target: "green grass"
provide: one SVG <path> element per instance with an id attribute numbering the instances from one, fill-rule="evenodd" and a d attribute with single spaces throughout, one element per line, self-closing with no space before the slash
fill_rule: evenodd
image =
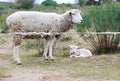
<path id="1" fill-rule="evenodd" d="M 109 78 L 116 79 L 120 80 L 120 55 L 109 55 L 95 56 L 91 58 L 78 58 L 70 59 L 66 57 L 67 58 L 63 57 L 58 57 L 54 60 L 56 61 L 51 60 L 45 61 L 38 55 L 34 55 L 26 54 L 27 55 L 22 55 L 23 60 L 24 64 L 21 66 L 24 68 L 30 68 L 34 69 L 33 68 L 45 70 L 59 70 L 57 71 L 61 70 L 66 72 L 67 71 L 66 75 L 69 76 L 76 78 L 81 77 L 79 76 L 84 76 L 96 78 Z M 58 76 L 62 76 L 62 72 L 61 74 Z"/>
<path id="2" fill-rule="evenodd" d="M 0 45 L 4 44 L 5 43 L 9 40 L 10 42 L 11 38 L 9 37 L 11 37 L 8 33 L 7 35 L 5 34 L 0 34 Z"/>
<path id="3" fill-rule="evenodd" d="M 9 68 L 5 67 L 0 67 L 0 77 L 4 75 L 8 72 L 9 72 Z"/>
<path id="4" fill-rule="evenodd" d="M 0 53 L 0 77 L 4 75 L 10 71 L 11 70 L 8 66 L 4 66 L 4 62 L 3 64 L 4 61 L 9 59 L 10 56 L 8 55 L 9 56 L 5 55 L 1 55 Z M 2 65 L 1 66 L 1 64 L 2 64 Z"/>
<path id="5" fill-rule="evenodd" d="M 58 72 L 58 74 L 52 75 L 57 78 L 62 78 L 66 76 L 67 77 L 78 78 L 83 76 L 86 77 L 99 78 L 104 79 L 102 78 L 107 79 L 111 79 L 120 80 L 120 55 L 118 54 L 112 55 L 108 55 L 94 56 L 90 58 L 78 58 L 78 59 L 76 58 L 70 59 L 67 57 L 55 57 L 57 58 L 53 61 L 54 60 L 50 60 L 44 61 L 40 55 L 31 53 L 29 54 L 21 54 L 21 59 L 23 63 L 24 64 L 20 66 L 16 65 L 14 61 L 13 60 L 13 56 L 11 55 L 0 55 L 0 59 L 1 61 L 4 60 L 8 60 L 11 64 L 12 65 L 8 68 L 4 67 L 5 66 L 1 67 L 0 68 L 0 75 L 2 75 L 9 72 L 10 71 L 12 71 L 17 68 L 17 70 L 19 66 L 21 68 L 18 69 L 31 69 L 38 70 L 51 71 Z"/>
<path id="6" fill-rule="evenodd" d="M 75 69 L 72 73 L 73 78 L 74 77 L 85 76 L 91 77 L 102 78 L 107 78 L 120 79 L 119 75 L 120 77 L 120 65 L 117 63 L 113 63 L 112 61 L 108 61 L 108 57 L 107 59 L 103 59 L 96 61 L 97 60 L 92 60 L 88 61 L 86 58 L 86 63 L 85 61 L 82 65 L 80 62 L 80 67 Z M 76 66 L 78 65 L 77 63 Z M 119 60 L 118 62 L 120 62 Z"/>

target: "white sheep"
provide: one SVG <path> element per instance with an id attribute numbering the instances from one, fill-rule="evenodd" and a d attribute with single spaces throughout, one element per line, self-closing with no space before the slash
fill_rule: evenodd
<path id="1" fill-rule="evenodd" d="M 74 45 L 70 45 L 68 46 L 70 49 L 70 58 L 76 57 L 74 58 L 83 57 L 91 57 L 92 55 L 91 51 L 85 48 L 81 48 L 78 46 Z"/>
<path id="2" fill-rule="evenodd" d="M 28 38 L 37 39 L 41 37 L 46 38 L 45 39 L 46 41 L 44 47 L 44 51 L 43 55 L 44 59 L 48 59 L 49 56 L 50 59 L 54 59 L 52 55 L 52 47 L 54 42 L 54 38 L 58 36 L 59 34 L 67 31 L 71 28 L 74 23 L 76 23 L 80 24 L 82 21 L 83 20 L 80 14 L 81 13 L 80 10 L 76 9 L 72 9 L 72 10 L 67 11 L 63 14 L 49 13 L 34 11 L 19 11 L 12 14 L 6 19 L 6 22 L 9 27 L 10 28 L 12 33 L 20 32 L 25 33 L 33 32 L 37 32 L 53 33 L 50 35 L 46 35 L 43 33 L 42 33 L 42 37 L 41 35 L 30 35 L 14 34 L 13 37 L 13 41 L 14 51 L 13 49 L 14 60 L 17 61 L 18 64 L 22 64 L 21 60 L 20 62 L 19 53 L 19 45 L 21 44 L 22 40 L 23 39 Z M 47 57 L 47 53 L 49 53 L 48 55 Z"/>

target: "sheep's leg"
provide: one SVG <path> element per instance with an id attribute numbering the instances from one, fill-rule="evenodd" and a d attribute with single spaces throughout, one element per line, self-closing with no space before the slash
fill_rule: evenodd
<path id="1" fill-rule="evenodd" d="M 54 57 L 52 55 L 52 47 L 54 42 L 54 38 L 51 38 L 49 42 L 49 57 L 50 59 L 54 59 Z"/>
<path id="2" fill-rule="evenodd" d="M 22 36 L 20 35 L 14 35 L 13 42 L 13 49 L 14 47 L 13 52 L 14 60 L 16 61 L 18 65 L 21 65 L 22 63 L 19 57 L 19 45 L 21 44 L 22 40 Z"/>
<path id="3" fill-rule="evenodd" d="M 15 46 L 13 52 L 14 59 L 18 64 L 19 65 L 23 63 L 20 61 L 19 54 L 19 46 Z"/>
<path id="4" fill-rule="evenodd" d="M 45 41 L 44 47 L 44 51 L 43 56 L 45 60 L 48 60 L 47 53 L 48 52 L 49 40 L 47 38 Z"/>

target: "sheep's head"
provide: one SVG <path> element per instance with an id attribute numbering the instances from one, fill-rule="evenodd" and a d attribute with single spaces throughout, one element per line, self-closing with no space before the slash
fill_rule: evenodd
<path id="1" fill-rule="evenodd" d="M 73 23 L 76 23 L 81 24 L 83 20 L 82 16 L 81 15 L 81 11 L 77 9 L 74 9 L 70 10 L 65 13 L 67 19 Z"/>

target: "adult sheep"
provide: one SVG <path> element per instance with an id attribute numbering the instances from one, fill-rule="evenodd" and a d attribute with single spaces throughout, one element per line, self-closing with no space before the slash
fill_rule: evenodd
<path id="1" fill-rule="evenodd" d="M 48 56 L 49 56 L 50 59 L 54 59 L 52 55 L 52 46 L 54 42 L 54 38 L 56 35 L 57 32 L 57 36 L 58 35 L 63 32 L 65 32 L 69 30 L 71 28 L 72 24 L 76 23 L 80 24 L 82 21 L 83 20 L 80 14 L 81 13 L 80 10 L 76 9 L 72 9 L 72 10 L 67 11 L 63 14 L 49 13 L 34 11 L 19 11 L 12 14 L 6 19 L 6 22 L 10 29 L 12 33 L 20 32 L 25 33 L 33 32 L 45 32 L 46 34 L 49 33 L 53 33 L 50 35 L 48 34 L 48 36 L 44 35 L 44 33 L 42 37 L 46 40 L 44 47 L 44 54 L 43 52 L 44 59 L 48 59 Z M 34 38 L 36 39 L 41 37 L 42 36 L 34 35 L 28 35 L 30 36 L 19 34 L 13 34 L 13 44 L 14 48 L 13 51 L 14 59 L 18 64 L 22 64 L 21 60 L 20 62 L 19 53 L 19 46 L 24 38 L 30 38 L 34 39 Z M 48 50 L 49 52 L 49 53 L 47 57 Z"/>

